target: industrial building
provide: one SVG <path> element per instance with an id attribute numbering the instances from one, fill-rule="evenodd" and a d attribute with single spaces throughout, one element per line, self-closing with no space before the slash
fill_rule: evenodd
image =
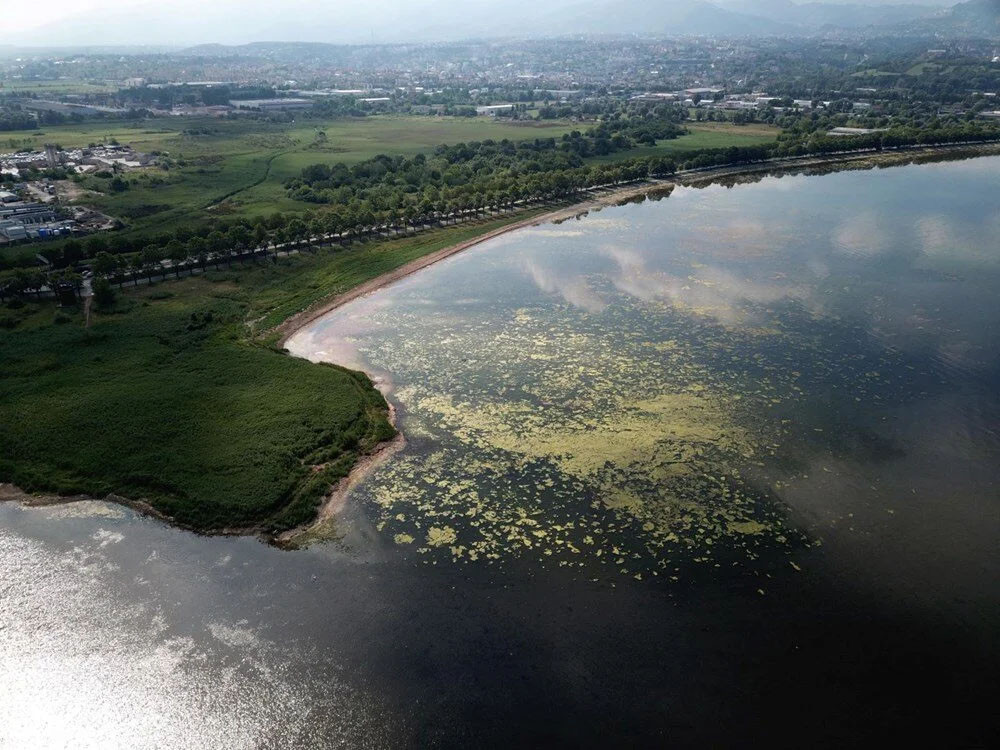
<path id="1" fill-rule="evenodd" d="M 515 105 L 513 104 L 500 104 L 498 105 L 494 105 L 480 106 L 476 107 L 476 111 L 477 115 L 481 115 L 496 116 L 501 113 L 510 112 L 514 111 Z"/>
<path id="2" fill-rule="evenodd" d="M 50 206 L 40 203 L 19 203 L 0 203 L 0 239 L 10 242 L 61 236 L 72 232 L 75 222 L 71 220 L 61 218 Z"/>
<path id="3" fill-rule="evenodd" d="M 279 98 L 277 99 L 235 100 L 230 102 L 231 106 L 238 109 L 267 112 L 310 109 L 313 105 L 313 101 L 308 99 L 296 98 Z"/>

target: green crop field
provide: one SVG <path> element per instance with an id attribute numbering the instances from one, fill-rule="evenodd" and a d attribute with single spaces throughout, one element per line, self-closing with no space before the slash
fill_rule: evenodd
<path id="1" fill-rule="evenodd" d="M 260 334 L 318 299 L 346 290 L 423 255 L 527 216 L 523 214 L 439 230 L 409 238 L 324 250 L 168 282 L 122 290 L 114 311 L 96 314 L 88 330 L 79 310 L 59 310 L 50 302 L 28 302 L 0 308 L 0 478 L 30 490 L 102 496 L 110 492 L 147 501 L 182 524 L 204 530 L 246 526 L 278 531 L 308 521 L 331 484 L 348 472 L 360 454 L 392 434 L 383 400 L 364 375 L 291 357 L 266 346 Z"/>
<path id="2" fill-rule="evenodd" d="M 88 81 L 66 78 L 50 80 L 25 80 L 13 78 L 0 80 L 0 93 L 32 93 L 43 97 L 47 95 L 66 94 L 109 93 L 118 90 L 119 85 L 97 81 Z"/>

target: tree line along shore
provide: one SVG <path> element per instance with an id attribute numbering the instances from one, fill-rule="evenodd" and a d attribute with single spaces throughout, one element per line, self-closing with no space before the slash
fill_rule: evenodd
<path id="1" fill-rule="evenodd" d="M 975 122 L 931 128 L 902 128 L 845 137 L 805 134 L 760 144 L 700 149 L 673 156 L 629 157 L 639 143 L 676 138 L 685 132 L 674 121 L 636 117 L 553 138 L 472 142 L 438 147 L 430 154 L 419 153 L 413 157 L 380 155 L 352 164 L 317 164 L 304 167 L 298 177 L 286 180 L 286 191 L 294 200 L 321 206 L 308 214 L 285 213 L 215 222 L 203 227 L 182 227 L 171 233 L 135 237 L 94 235 L 83 242 L 72 240 L 54 246 L 47 253 L 52 263 L 44 272 L 33 266 L 0 270 L 0 299 L 61 283 L 80 286 L 79 268 L 84 264 L 103 277 L 130 279 L 162 271 L 164 261 L 174 268 L 236 259 L 266 249 L 310 243 L 319 238 L 345 241 L 410 232 L 513 211 L 534 204 L 566 199 L 597 187 L 618 185 L 648 178 L 668 178 L 680 172 L 721 167 L 731 167 L 792 158 L 937 145 L 983 143 L 1000 140 L 1000 127 Z M 587 163 L 588 156 L 620 154 L 617 161 Z"/>

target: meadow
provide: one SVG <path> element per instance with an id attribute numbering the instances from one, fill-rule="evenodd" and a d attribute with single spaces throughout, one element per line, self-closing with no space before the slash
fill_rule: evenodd
<path id="1" fill-rule="evenodd" d="M 639 147 L 624 153 L 610 154 L 606 156 L 593 157 L 587 161 L 594 163 L 605 163 L 619 161 L 624 158 L 641 158 L 659 156 L 666 156 L 703 149 L 758 145 L 773 142 L 781 129 L 768 125 L 759 123 L 740 125 L 729 122 L 685 122 L 685 126 L 690 132 L 675 139 L 657 141 L 657 145 Z"/>

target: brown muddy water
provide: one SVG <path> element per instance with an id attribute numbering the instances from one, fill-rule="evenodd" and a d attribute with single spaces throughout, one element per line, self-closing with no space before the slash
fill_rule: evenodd
<path id="1" fill-rule="evenodd" d="M 345 510 L 306 551 L 280 551 L 251 539 L 202 538 L 100 502 L 45 508 L 0 507 L 0 747 L 184 748 L 588 746 L 837 746 L 911 741 L 934 746 L 988 746 L 997 739 L 1000 498 L 1000 157 L 818 176 L 786 175 L 736 187 L 678 188 L 668 197 L 515 232 L 463 253 L 325 316 L 288 341 L 293 354 L 362 368 L 375 376 L 396 406 L 408 445 L 351 493 Z"/>

